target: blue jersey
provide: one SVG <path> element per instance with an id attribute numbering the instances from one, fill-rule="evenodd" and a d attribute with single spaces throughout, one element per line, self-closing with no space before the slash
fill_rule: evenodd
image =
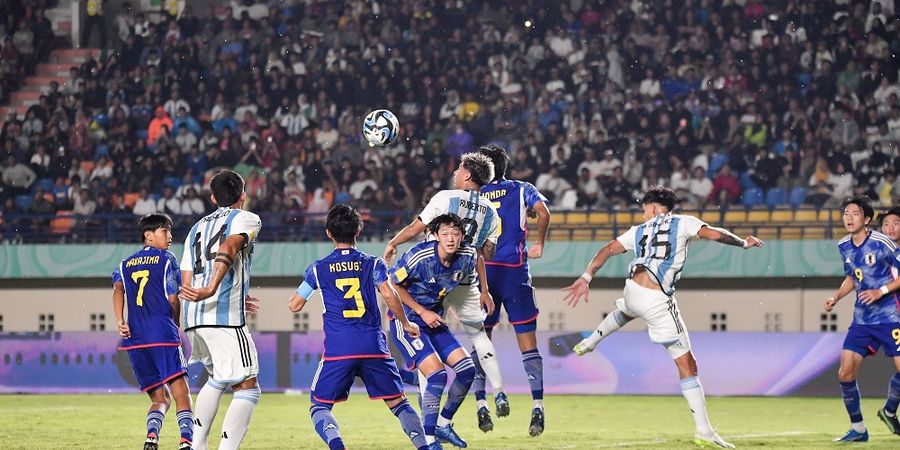
<path id="1" fill-rule="evenodd" d="M 526 210 L 541 202 L 548 203 L 547 199 L 531 184 L 523 181 L 502 179 L 491 183 L 481 188 L 481 194 L 490 200 L 497 211 L 500 225 L 495 257 L 490 261 L 486 261 L 485 265 L 492 265 L 510 267 L 519 267 L 526 264 L 527 253 L 526 240 L 528 231 Z"/>
<path id="2" fill-rule="evenodd" d="M 475 270 L 476 258 L 476 252 L 473 246 L 465 244 L 459 248 L 453 261 L 449 267 L 444 266 L 438 256 L 438 241 L 430 241 L 417 244 L 402 255 L 391 269 L 390 274 L 394 283 L 405 288 L 409 293 L 419 304 L 441 316 L 444 312 L 442 301 L 445 296 L 464 280 L 467 274 Z M 404 310 L 410 320 L 421 326 L 427 326 L 417 314 L 404 304 Z"/>
<path id="3" fill-rule="evenodd" d="M 168 296 L 177 294 L 181 283 L 181 276 L 177 262 L 173 253 L 145 245 L 143 249 L 123 260 L 113 273 L 112 283 L 123 282 L 128 325 L 132 336 L 121 341 L 120 349 L 129 349 L 158 346 L 180 345 L 179 332 L 173 318 L 173 310 L 168 300 Z"/>
<path id="4" fill-rule="evenodd" d="M 856 246 L 849 235 L 841 240 L 838 245 L 843 261 L 845 275 L 852 277 L 855 285 L 857 296 L 854 313 L 853 325 L 870 325 L 900 322 L 900 303 L 895 292 L 886 295 L 873 304 L 867 305 L 860 302 L 858 297 L 860 293 L 866 290 L 879 289 L 893 280 L 896 276 L 896 269 L 900 266 L 900 262 L 897 258 L 896 245 L 888 236 L 872 230 L 861 245 Z"/>
<path id="5" fill-rule="evenodd" d="M 324 360 L 331 360 L 353 358 L 389 358 L 390 354 L 381 326 L 381 318 L 376 295 L 377 287 L 387 280 L 387 266 L 382 259 L 368 255 L 356 249 L 335 249 L 330 255 L 315 262 L 308 267 L 305 273 L 304 283 L 320 291 L 324 305 L 323 319 L 325 338 Z"/>

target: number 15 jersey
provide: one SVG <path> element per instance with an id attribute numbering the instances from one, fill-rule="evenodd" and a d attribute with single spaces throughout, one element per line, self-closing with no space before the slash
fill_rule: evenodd
<path id="1" fill-rule="evenodd" d="M 381 318 L 376 295 L 377 288 L 386 281 L 388 276 L 386 263 L 381 259 L 364 253 L 354 248 L 347 249 L 336 249 L 328 256 L 318 260 L 308 267 L 304 275 L 304 283 L 321 293 L 324 308 L 323 315 L 323 326 L 325 337 L 323 360 L 331 360 L 358 358 L 391 358 L 381 326 Z"/>
<path id="2" fill-rule="evenodd" d="M 633 276 L 636 266 L 643 266 L 653 275 L 663 291 L 668 295 L 674 295 L 675 284 L 680 277 L 683 266 L 686 259 L 689 242 L 696 238 L 701 228 L 707 224 L 693 216 L 673 214 L 661 214 L 640 225 L 634 226 L 617 238 L 626 250 L 635 250 L 635 257 L 629 266 L 629 274 Z"/>
<path id="3" fill-rule="evenodd" d="M 254 242 L 261 228 L 260 217 L 251 212 L 232 208 L 222 207 L 201 219 L 192 227 L 186 239 L 180 267 L 182 271 L 192 271 L 191 287 L 206 287 L 209 283 L 219 247 L 230 235 L 244 235 L 246 239 L 245 247 L 239 250 L 229 271 L 225 274 L 217 291 L 208 299 L 197 302 L 182 301 L 183 321 L 185 330 L 200 327 L 227 327 L 236 328 L 244 326 L 244 299 L 249 294 L 251 262 Z"/>

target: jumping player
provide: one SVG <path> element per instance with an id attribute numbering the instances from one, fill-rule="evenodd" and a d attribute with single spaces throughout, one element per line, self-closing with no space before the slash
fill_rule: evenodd
<path id="1" fill-rule="evenodd" d="M 151 403 L 147 416 L 147 434 L 143 450 L 156 450 L 165 415 L 170 405 L 168 388 L 175 399 L 179 428 L 181 435 L 179 450 L 191 449 L 193 417 L 189 389 L 185 378 L 187 374 L 176 320 L 180 306 L 178 295 L 181 278 L 175 256 L 167 251 L 171 243 L 172 220 L 166 214 L 149 214 L 140 219 L 139 224 L 143 248 L 122 261 L 113 273 L 113 306 L 119 333 L 122 339 L 118 349 L 127 351 L 141 390 L 149 395 Z M 126 305 L 128 313 L 127 323 L 123 315 Z"/>

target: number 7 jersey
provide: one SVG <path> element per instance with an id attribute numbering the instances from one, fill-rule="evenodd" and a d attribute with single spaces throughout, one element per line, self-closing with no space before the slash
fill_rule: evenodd
<path id="1" fill-rule="evenodd" d="M 633 275 L 636 266 L 643 266 L 653 275 L 663 291 L 668 295 L 674 295 L 675 284 L 680 277 L 687 254 L 688 245 L 690 241 L 696 238 L 701 228 L 707 224 L 693 216 L 673 214 L 661 214 L 640 225 L 634 226 L 617 238 L 626 250 L 635 250 L 635 257 L 629 266 L 629 276 Z"/>
<path id="2" fill-rule="evenodd" d="M 246 245 L 238 251 L 232 266 L 224 276 L 218 290 L 208 299 L 197 302 L 182 302 L 184 330 L 200 327 L 230 327 L 235 328 L 244 326 L 244 299 L 249 293 L 253 245 L 261 227 L 260 217 L 248 211 L 222 207 L 198 221 L 191 229 L 186 239 L 180 267 L 182 271 L 192 272 L 191 287 L 204 287 L 209 284 L 218 248 L 231 235 L 245 235 Z"/>

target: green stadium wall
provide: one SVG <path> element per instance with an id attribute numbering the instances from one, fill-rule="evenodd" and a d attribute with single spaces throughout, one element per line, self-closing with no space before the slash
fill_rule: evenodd
<path id="1" fill-rule="evenodd" d="M 742 250 L 709 242 L 698 242 L 691 245 L 684 274 L 692 278 L 736 278 L 823 277 L 842 276 L 842 266 L 834 240 L 783 240 L 767 242 L 763 249 Z M 68 244 L 64 245 L 0 245 L 0 279 L 83 278 L 108 277 L 119 262 L 137 249 L 133 244 L 107 244 L 85 245 Z M 330 243 L 283 243 L 266 242 L 255 245 L 253 261 L 253 275 L 260 277 L 287 277 L 300 276 L 307 266 L 317 258 L 328 254 L 333 248 Z M 582 242 L 554 241 L 546 244 L 543 258 L 529 262 L 533 277 L 571 277 L 580 275 L 589 260 L 604 242 Z M 626 275 L 629 258 L 619 257 L 611 260 L 598 276 L 602 278 L 621 278 Z M 367 242 L 359 245 L 360 250 L 373 254 L 381 255 L 386 244 Z M 180 258 L 182 245 L 173 245 L 171 251 Z"/>

